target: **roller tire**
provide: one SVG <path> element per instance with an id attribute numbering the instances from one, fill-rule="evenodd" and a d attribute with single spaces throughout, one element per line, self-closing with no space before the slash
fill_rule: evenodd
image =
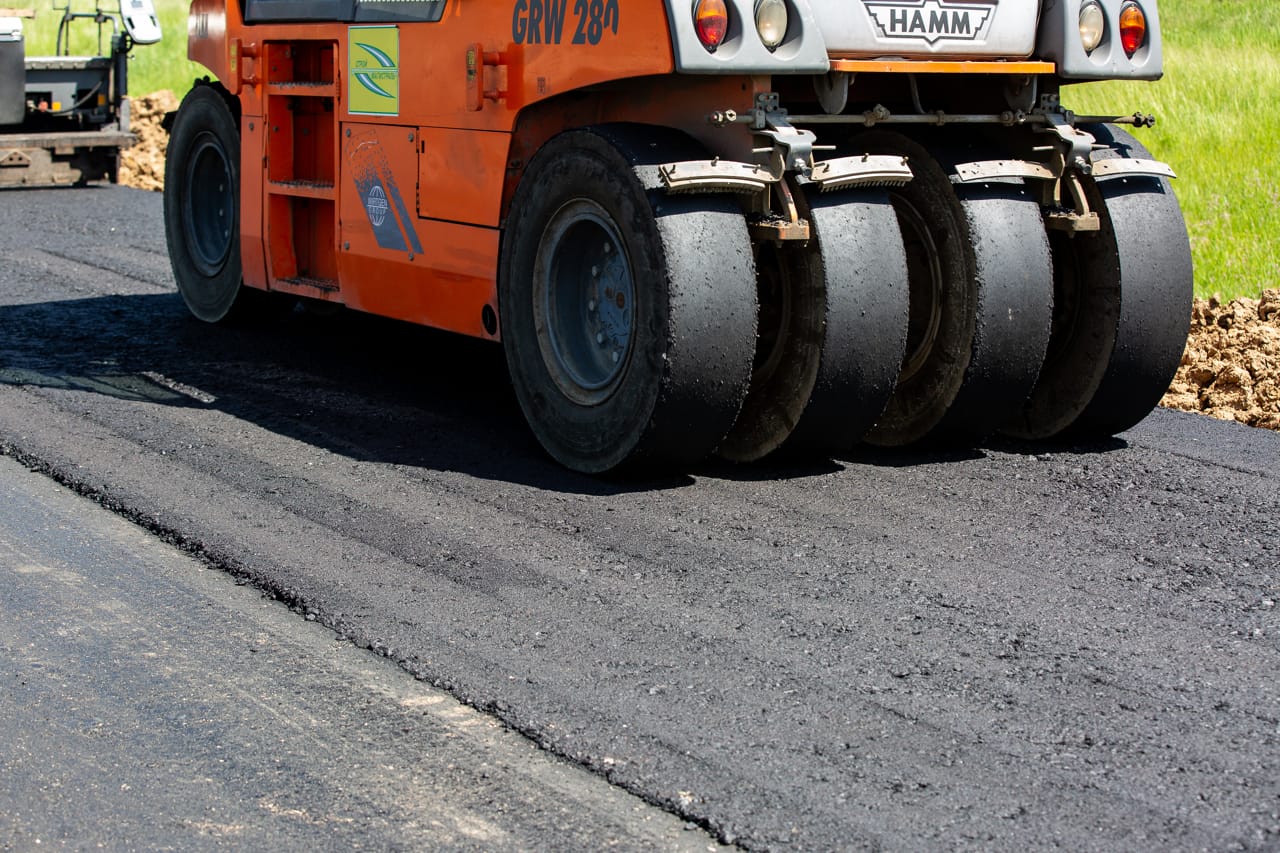
<path id="1" fill-rule="evenodd" d="M 903 371 L 886 411 L 866 438 L 875 445 L 898 446 L 925 440 L 952 445 L 974 443 L 996 431 L 1018 413 L 1034 384 L 1049 340 L 1052 293 L 1052 264 L 1036 202 L 1022 183 L 994 183 L 954 188 L 947 172 L 955 163 L 938 159 L 918 143 L 896 134 L 875 133 L 856 138 L 855 148 L 908 156 L 915 177 L 909 184 L 891 192 L 911 267 L 910 327 Z"/>
<path id="2" fill-rule="evenodd" d="M 517 399 L 535 436 L 553 458 L 575 471 L 597 474 L 645 464 L 689 464 L 711 453 L 733 426 L 748 390 L 756 339 L 755 273 L 745 221 L 734 200 L 713 196 L 673 196 L 643 182 L 638 167 L 691 157 L 690 142 L 678 134 L 630 125 L 609 125 L 564 133 L 552 139 L 533 157 L 514 195 L 502 242 L 499 275 L 499 302 L 504 350 Z M 614 314 L 590 307 L 596 286 L 586 277 L 602 274 L 629 294 Z M 597 355 L 589 345 L 599 334 L 621 355 L 616 363 Z M 619 243 L 602 272 L 593 272 L 592 251 L 602 253 L 609 239 Z"/>
<path id="3" fill-rule="evenodd" d="M 189 311 L 200 320 L 212 323 L 241 319 L 261 304 L 266 296 L 243 285 L 240 248 L 239 215 L 240 148 L 237 121 L 228 95 L 217 84 L 197 83 L 183 100 L 176 115 L 166 151 L 166 178 L 163 199 L 166 240 L 175 280 Z"/>
<path id="4" fill-rule="evenodd" d="M 897 133 L 874 132 L 855 137 L 850 151 L 907 156 L 913 170 L 914 180 L 889 194 L 896 213 L 909 266 L 909 328 L 906 349 L 897 384 L 884 411 L 865 438 L 870 443 L 882 446 L 903 446 L 922 440 L 940 423 L 961 387 L 971 354 L 977 299 L 976 284 L 969 272 L 972 265 L 964 223 L 964 214 L 941 165 L 923 146 Z"/>
<path id="5" fill-rule="evenodd" d="M 1054 287 L 1052 258 L 1038 203 L 1020 181 L 957 186 L 970 236 L 978 298 L 971 356 L 960 391 L 931 437 L 949 444 L 974 444 L 996 432 L 1022 410 L 1037 381 L 1050 341 Z"/>
<path id="6" fill-rule="evenodd" d="M 790 438 L 810 398 L 817 377 L 822 350 L 826 302 L 826 288 L 818 260 L 810 246 L 787 241 L 780 244 L 765 242 L 755 244 L 759 322 L 755 357 L 749 389 L 735 425 L 716 450 L 718 456 L 732 462 L 744 463 L 758 460 L 778 449 Z"/>
<path id="7" fill-rule="evenodd" d="M 897 217 L 887 194 L 879 189 L 808 195 L 808 216 L 814 232 L 808 251 L 814 256 L 813 266 L 824 283 L 825 307 L 819 366 L 806 408 L 792 438 L 793 445 L 839 452 L 858 444 L 883 413 L 895 390 L 907 342 L 909 295 L 907 262 Z"/>
<path id="8" fill-rule="evenodd" d="M 1111 436 L 1140 422 L 1159 403 L 1179 365 L 1188 335 L 1193 293 L 1193 268 L 1185 223 L 1169 182 L 1163 178 L 1128 177 L 1101 182 L 1084 179 L 1084 192 L 1101 219 L 1101 231 L 1093 236 L 1052 235 L 1058 305 L 1049 355 L 1042 376 L 1021 414 L 1004 432 L 1025 439 L 1091 440 Z M 1148 152 L 1127 133 L 1104 125 L 1084 128 L 1109 148 L 1093 152 L 1093 162 L 1118 157 L 1149 158 Z"/>

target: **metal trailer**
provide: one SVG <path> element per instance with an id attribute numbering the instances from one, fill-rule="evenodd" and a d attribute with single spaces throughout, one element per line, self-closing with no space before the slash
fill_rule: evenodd
<path id="1" fill-rule="evenodd" d="M 178 287 L 195 316 L 216 323 L 271 307 L 271 297 L 335 304 L 500 342 L 524 416 L 546 452 L 568 467 L 591 474 L 644 465 L 687 465 L 710 454 L 745 463 L 781 450 L 836 454 L 856 444 L 973 443 L 997 432 L 1032 440 L 1107 436 L 1135 424 L 1157 404 L 1179 362 L 1188 330 L 1192 284 L 1189 242 L 1167 167 L 1118 126 L 1147 126 L 1151 116 L 1078 116 L 1064 104 L 1064 84 L 1109 79 L 1158 79 L 1164 70 L 1157 0 L 672 0 L 623 4 L 618 0 L 193 0 L 188 54 L 217 78 L 198 83 L 173 117 L 164 212 Z"/>
<path id="2" fill-rule="evenodd" d="M 22 21 L 35 15 L 32 10 L 0 9 L 0 187 L 78 184 L 101 179 L 116 181 L 120 151 L 136 140 L 130 132 L 127 93 L 127 64 L 133 45 L 158 42 L 161 33 L 150 0 L 124 0 L 116 9 L 105 9 L 101 0 L 92 11 L 75 12 L 66 1 L 59 24 L 54 56 L 27 56 Z M 97 56 L 69 56 L 71 27 L 86 20 L 97 26 Z M 110 49 L 103 52 L 104 34 Z"/>

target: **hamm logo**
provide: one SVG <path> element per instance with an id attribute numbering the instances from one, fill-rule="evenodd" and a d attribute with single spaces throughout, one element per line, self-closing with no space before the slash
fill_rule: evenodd
<path id="1" fill-rule="evenodd" d="M 994 16 L 996 2 L 947 2 L 943 0 L 917 0 L 913 2 L 872 2 L 868 0 L 864 4 L 881 38 L 920 40 L 932 45 L 942 41 L 973 41 L 985 38 Z"/>

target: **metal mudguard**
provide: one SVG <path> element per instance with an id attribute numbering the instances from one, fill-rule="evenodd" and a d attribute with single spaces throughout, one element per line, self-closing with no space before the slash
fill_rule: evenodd
<path id="1" fill-rule="evenodd" d="M 1030 56 L 1035 46 L 1039 4 L 1035 2 L 999 0 L 817 0 L 810 0 L 828 48 L 834 55 L 873 58 L 889 57 L 898 58 L 1023 59 Z"/>
<path id="2" fill-rule="evenodd" d="M 687 73 L 811 74 L 827 72 L 830 57 L 904 58 L 1023 59 L 1031 54 L 1036 42 L 1038 3 L 991 0 L 792 0 L 789 4 L 792 18 L 783 44 L 772 53 L 762 45 L 754 30 L 754 0 L 729 0 L 729 32 L 723 44 L 712 54 L 696 38 L 690 0 L 666 0 L 678 72 Z"/>

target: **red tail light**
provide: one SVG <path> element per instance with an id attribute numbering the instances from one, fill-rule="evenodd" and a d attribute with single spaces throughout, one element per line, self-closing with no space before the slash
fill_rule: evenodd
<path id="1" fill-rule="evenodd" d="M 695 30 L 700 41 L 709 52 L 714 52 L 724 40 L 728 27 L 728 13 L 724 0 L 698 0 L 694 10 L 694 18 Z"/>
<path id="2" fill-rule="evenodd" d="M 1134 2 L 1128 2 L 1121 9 L 1119 20 L 1121 43 L 1126 55 L 1132 58 L 1137 51 L 1144 45 L 1146 39 L 1147 23 L 1145 14 L 1140 6 Z"/>

